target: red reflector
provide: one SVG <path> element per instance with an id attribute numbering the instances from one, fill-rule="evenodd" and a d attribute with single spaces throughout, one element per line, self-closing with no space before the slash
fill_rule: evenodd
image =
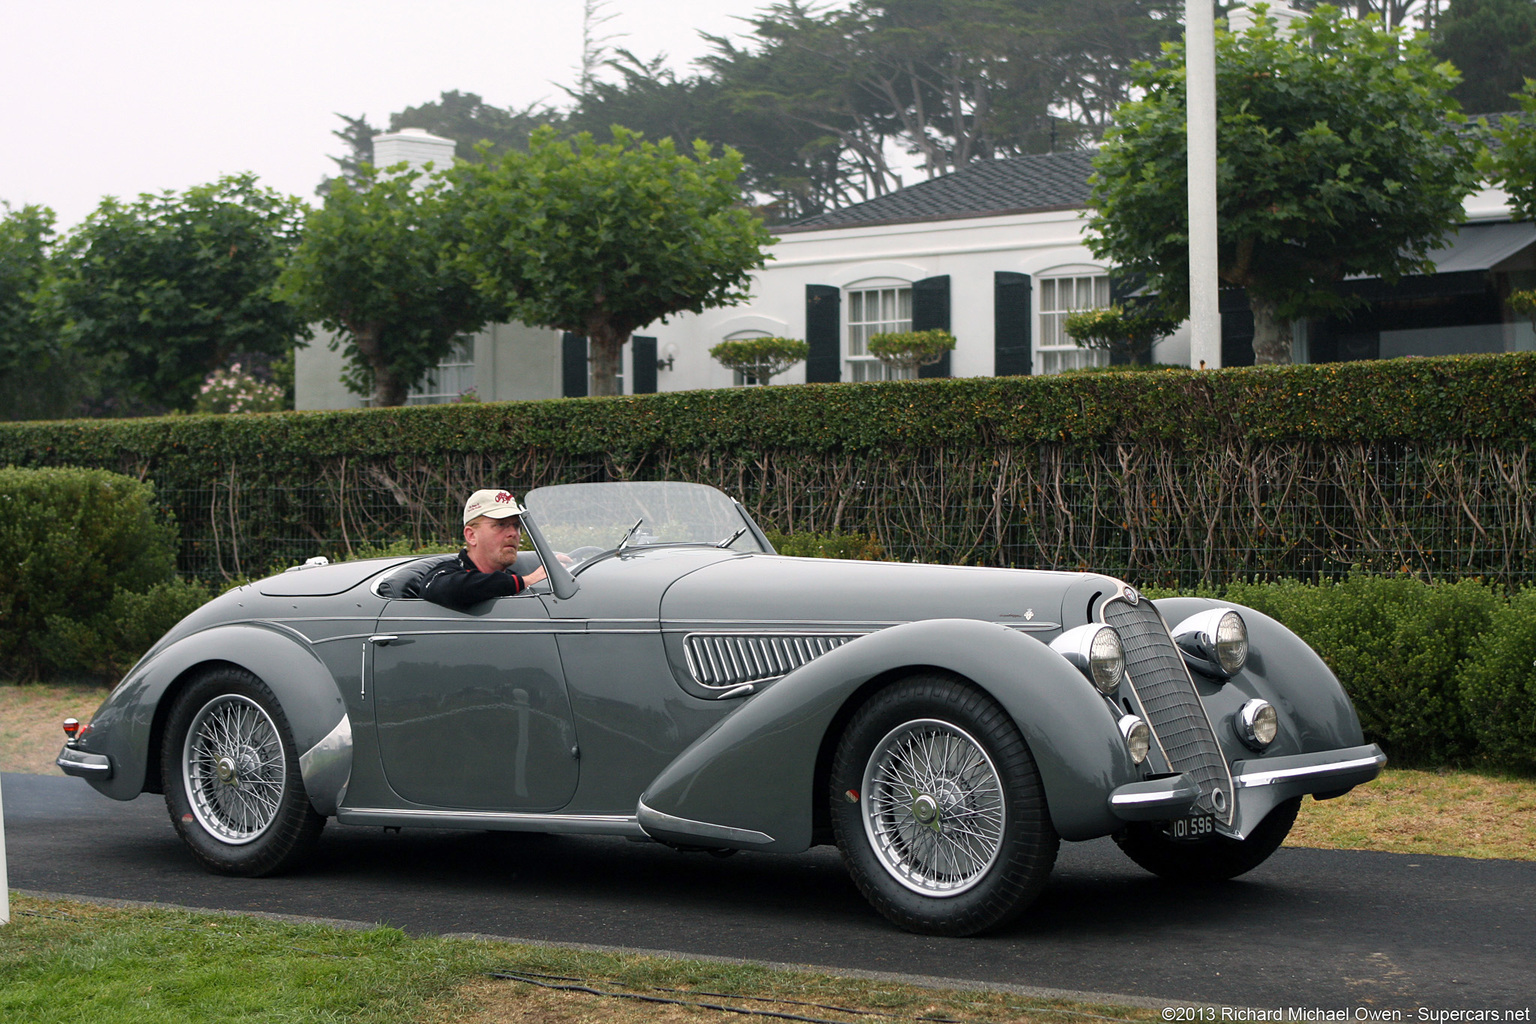
<path id="1" fill-rule="evenodd" d="M 63 723 L 63 729 L 70 738 L 75 738 L 81 727 L 79 721 L 74 718 L 67 718 Z"/>

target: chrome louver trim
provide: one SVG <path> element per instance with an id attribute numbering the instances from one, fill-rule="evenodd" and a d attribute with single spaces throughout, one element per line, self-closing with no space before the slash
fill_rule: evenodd
<path id="1" fill-rule="evenodd" d="M 1188 775 L 1200 787 L 1201 796 L 1196 807 L 1231 825 L 1235 813 L 1234 784 L 1218 739 L 1193 682 L 1166 625 L 1150 600 L 1131 601 L 1128 595 L 1111 598 L 1101 606 L 1101 619 L 1120 633 L 1126 656 L 1126 678 L 1146 714 L 1153 736 L 1173 771 Z"/>
<path id="2" fill-rule="evenodd" d="M 750 634 L 692 633 L 684 638 L 684 651 L 689 672 L 700 685 L 713 688 L 723 688 L 778 678 L 856 638 L 862 634 L 822 634 L 796 633 Z"/>

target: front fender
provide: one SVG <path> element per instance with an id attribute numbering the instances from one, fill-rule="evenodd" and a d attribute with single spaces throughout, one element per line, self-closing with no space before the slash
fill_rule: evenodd
<path id="1" fill-rule="evenodd" d="M 960 675 L 987 691 L 1017 723 L 1039 767 L 1054 825 L 1065 839 L 1089 838 L 1114 831 L 1121 823 L 1109 813 L 1107 795 L 1117 786 L 1140 778 L 1118 733 L 1115 712 L 1081 674 L 1042 642 L 1007 627 L 968 618 L 917 621 L 885 629 L 848 643 L 785 676 L 698 739 L 659 774 L 642 795 L 637 813 L 641 826 L 655 838 L 682 844 L 797 852 L 811 845 L 815 785 L 817 755 L 844 705 L 871 681 L 887 675 L 897 679 L 904 669 L 939 669 Z"/>
<path id="2" fill-rule="evenodd" d="M 103 794 L 121 800 L 131 800 L 145 790 L 152 762 L 159 757 L 157 728 L 181 688 L 199 667 L 220 663 L 241 667 L 262 679 L 276 697 L 290 725 L 301 762 L 301 772 L 312 803 L 320 813 L 333 813 L 351 773 L 351 734 L 344 701 L 331 675 L 301 635 L 280 626 L 256 622 L 215 627 L 181 638 L 136 666 L 93 715 L 90 732 L 79 748 L 111 758 L 110 777 L 88 779 Z"/>

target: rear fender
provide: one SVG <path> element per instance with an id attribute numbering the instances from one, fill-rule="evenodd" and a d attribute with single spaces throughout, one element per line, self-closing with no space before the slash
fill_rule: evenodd
<path id="1" fill-rule="evenodd" d="M 850 642 L 785 676 L 702 736 L 661 772 L 642 795 L 638 815 L 641 826 L 655 838 L 680 844 L 797 852 L 812 845 L 814 803 L 826 796 L 815 791 L 816 759 L 842 709 L 872 681 L 935 669 L 959 675 L 987 691 L 1017 723 L 1040 770 L 1053 822 L 1063 838 L 1078 839 L 1107 834 L 1121 825 L 1108 811 L 1107 794 L 1116 786 L 1139 778 L 1116 726 L 1116 713 L 1080 673 L 1042 642 L 1008 627 L 967 619 L 924 620 L 888 628 Z"/>
<path id="2" fill-rule="evenodd" d="M 160 791 L 158 764 L 161 728 L 178 693 L 201 669 L 224 664 L 240 667 L 259 677 L 274 693 L 292 729 L 307 793 L 318 812 L 333 814 L 350 777 L 352 740 L 345 703 L 329 672 L 300 634 L 273 624 L 252 623 L 215 627 L 180 639 L 135 667 L 93 716 L 90 733 L 81 748 L 111 757 L 110 778 L 89 780 L 98 790 L 115 799 L 130 800 L 145 791 Z"/>

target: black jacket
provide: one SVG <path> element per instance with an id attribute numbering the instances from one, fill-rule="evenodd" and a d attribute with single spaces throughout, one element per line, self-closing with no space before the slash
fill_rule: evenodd
<path id="1" fill-rule="evenodd" d="M 455 561 L 448 561 L 433 569 L 422 582 L 422 598 L 456 610 L 465 610 L 484 601 L 497 597 L 515 595 L 527 587 L 524 579 L 509 569 L 488 573 L 478 570 L 468 556 L 467 549 L 461 549 Z"/>

